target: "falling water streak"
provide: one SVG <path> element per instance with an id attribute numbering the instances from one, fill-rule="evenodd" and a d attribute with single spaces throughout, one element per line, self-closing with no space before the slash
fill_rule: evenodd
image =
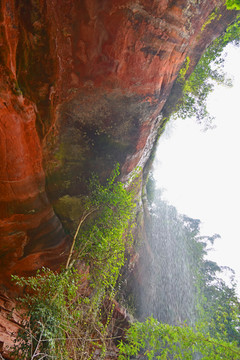
<path id="1" fill-rule="evenodd" d="M 195 306 L 195 300 L 193 280 L 191 269 L 191 260 L 189 256 L 187 237 L 183 225 L 183 221 L 179 216 L 175 208 L 163 202 L 158 201 L 157 205 L 153 205 L 150 210 L 150 223 L 148 227 L 147 239 L 143 246 L 140 256 L 140 260 L 138 268 L 138 276 L 139 282 L 135 287 L 135 297 L 137 300 L 137 314 L 140 320 L 152 315 L 160 321 L 171 324 L 178 325 L 182 324 L 186 321 L 188 324 L 193 325 L 195 320 L 194 310 Z"/>

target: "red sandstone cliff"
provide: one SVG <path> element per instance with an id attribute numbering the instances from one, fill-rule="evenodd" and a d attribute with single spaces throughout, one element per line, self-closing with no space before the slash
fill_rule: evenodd
<path id="1" fill-rule="evenodd" d="M 121 164 L 122 178 L 126 178 L 137 165 L 144 167 L 150 155 L 161 121 L 161 112 L 186 56 L 190 56 L 192 69 L 207 46 L 235 18 L 235 12 L 226 11 L 221 0 L 81 0 L 2 0 L 0 20 L 0 239 L 0 282 L 4 293 L 10 288 L 10 274 L 30 274 L 43 265 L 56 268 L 66 259 L 70 242 L 64 230 L 72 231 L 81 211 L 81 195 L 85 193 L 85 181 L 93 170 L 105 179 L 117 161 Z M 201 33 L 201 27 L 217 5 L 221 8 L 222 17 L 213 21 Z"/>

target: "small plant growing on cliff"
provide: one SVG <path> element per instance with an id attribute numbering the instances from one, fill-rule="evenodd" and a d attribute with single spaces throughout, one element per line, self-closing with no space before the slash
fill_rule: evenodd
<path id="1" fill-rule="evenodd" d="M 186 79 L 185 78 L 187 71 L 189 68 L 190 62 L 190 58 L 187 56 L 184 64 L 182 68 L 180 69 L 178 79 L 179 82 L 184 82 Z"/>
<path id="2" fill-rule="evenodd" d="M 14 280 L 18 285 L 27 289 L 26 294 L 19 300 L 25 314 L 23 323 L 18 335 L 13 352 L 14 357 L 18 360 L 29 359 L 90 359 L 96 349 L 100 350 L 99 358 L 104 358 L 106 343 L 106 336 L 108 332 L 109 315 L 104 323 L 106 316 L 101 311 L 104 298 L 112 296 L 117 278 L 124 261 L 125 246 L 129 238 L 129 224 L 133 221 L 134 211 L 134 193 L 126 190 L 123 183 L 115 180 L 119 174 L 118 165 L 104 187 L 94 175 L 90 182 L 90 195 L 76 232 L 68 259 L 64 269 L 58 273 L 44 268 L 34 277 L 25 278 L 14 276 Z"/>
<path id="3" fill-rule="evenodd" d="M 218 20 L 220 19 L 222 15 L 220 14 L 219 13 L 219 8 L 216 8 L 215 11 L 212 12 L 207 19 L 203 25 L 202 24 L 201 31 L 205 31 L 203 30 L 205 29 L 207 25 L 211 24 L 211 22 L 217 18 Z"/>

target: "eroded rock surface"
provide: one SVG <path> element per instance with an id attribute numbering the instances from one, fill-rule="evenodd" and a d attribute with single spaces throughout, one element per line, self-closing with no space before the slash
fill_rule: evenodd
<path id="1" fill-rule="evenodd" d="M 187 56 L 191 57 L 190 70 L 192 70 L 206 47 L 235 18 L 235 12 L 224 10 L 223 1 L 193 0 L 132 0 L 38 0 L 2 0 L 0 20 L 0 233 L 0 280 L 2 288 L 10 290 L 10 274 L 29 275 L 42 266 L 56 268 L 67 259 L 70 239 L 67 233 L 73 232 L 82 210 L 81 196 L 86 193 L 86 181 L 94 170 L 103 180 L 107 177 L 116 162 L 120 162 L 122 179 L 127 179 L 136 166 L 144 167 L 149 157 L 162 122 L 161 111 L 168 98 L 179 71 Z M 214 20 L 201 31 L 202 26 L 216 6 L 220 7 L 221 17 Z"/>

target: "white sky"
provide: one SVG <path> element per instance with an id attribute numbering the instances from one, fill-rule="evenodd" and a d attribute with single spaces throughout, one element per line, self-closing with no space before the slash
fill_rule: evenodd
<path id="1" fill-rule="evenodd" d="M 216 240 L 214 249 L 211 253 L 211 259 L 215 261 L 222 266 L 228 266 L 235 270 L 240 295 L 240 48 L 228 46 L 228 55 L 226 61 L 225 70 L 229 76 L 234 76 L 233 83 L 233 88 L 218 86 L 209 98 L 209 112 L 216 117 L 215 123 L 217 127 L 204 133 L 195 120 L 177 120 L 170 123 L 166 133 L 160 139 L 154 169 L 154 176 L 159 187 L 166 189 L 164 197 L 182 213 L 194 218 L 200 219 L 202 223 L 202 235 L 212 235 L 217 232 L 222 238 Z"/>

